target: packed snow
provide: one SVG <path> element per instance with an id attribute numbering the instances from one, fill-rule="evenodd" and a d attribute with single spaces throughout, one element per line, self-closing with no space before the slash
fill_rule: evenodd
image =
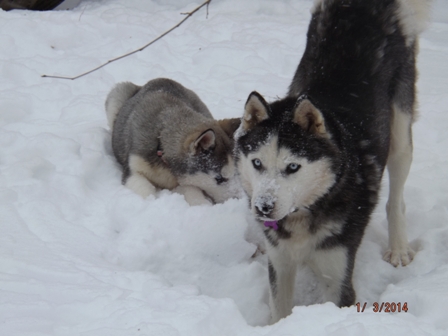
<path id="1" fill-rule="evenodd" d="M 432 21 L 421 37 L 418 63 L 420 116 L 414 127 L 414 161 L 405 191 L 409 238 L 417 253 L 411 265 L 395 268 L 381 259 L 387 245 L 387 227 L 385 210 L 388 182 L 385 176 L 381 200 L 373 216 L 357 256 L 353 280 L 359 305 L 341 309 L 330 303 L 320 303 L 320 291 L 308 269 L 301 270 L 297 281 L 296 306 L 290 316 L 269 327 L 267 257 L 256 251 L 261 239 L 247 206 L 247 199 L 232 200 L 213 206 L 189 206 L 182 196 L 168 191 L 161 191 L 156 199 L 143 199 L 121 185 L 121 171 L 112 154 L 110 136 L 104 109 L 105 97 L 114 84 L 127 80 L 142 85 L 152 78 L 166 77 L 176 80 L 197 93 L 217 118 L 241 117 L 244 103 L 251 90 L 257 90 L 270 101 L 285 94 L 304 49 L 312 0 L 212 0 L 207 12 L 205 6 L 178 28 L 148 48 L 74 81 L 40 77 L 44 74 L 75 76 L 118 56 L 141 47 L 176 24 L 202 2 L 182 0 L 86 0 L 70 11 L 31 12 L 16 10 L 0 14 L 0 335 L 81 335 L 85 336 L 144 335 L 252 336 L 265 335 L 448 335 L 448 94 L 448 2 L 440 0 L 434 4 Z M 407 304 L 407 312 L 374 312 L 376 304 L 386 303 Z"/>

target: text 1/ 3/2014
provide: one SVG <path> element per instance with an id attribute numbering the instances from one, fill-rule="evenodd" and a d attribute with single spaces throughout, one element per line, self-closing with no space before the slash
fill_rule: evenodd
<path id="1" fill-rule="evenodd" d="M 402 302 L 404 303 L 398 302 L 399 303 L 391 302 L 381 302 L 383 303 L 374 302 L 373 305 L 373 312 L 377 313 L 386 312 L 384 313 L 406 312 L 408 311 L 408 307 L 407 302 Z M 358 313 L 359 312 L 364 312 L 366 307 L 367 307 L 367 302 L 366 302 L 362 304 L 359 302 L 355 304 Z"/>

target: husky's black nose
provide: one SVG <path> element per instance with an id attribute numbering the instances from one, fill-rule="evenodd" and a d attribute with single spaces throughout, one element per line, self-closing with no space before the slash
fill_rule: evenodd
<path id="1" fill-rule="evenodd" d="M 257 204 L 256 207 L 257 214 L 263 217 L 269 215 L 272 211 L 274 209 L 274 205 L 272 202 L 269 202 L 265 203 Z"/>

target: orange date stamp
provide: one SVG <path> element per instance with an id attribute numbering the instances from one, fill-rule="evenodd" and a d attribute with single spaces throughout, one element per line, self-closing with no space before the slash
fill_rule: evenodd
<path id="1" fill-rule="evenodd" d="M 408 306 L 407 302 L 381 302 L 383 303 L 374 302 L 373 305 L 373 312 L 378 313 L 384 312 L 385 313 L 406 312 L 408 312 Z M 364 312 L 367 305 L 367 301 L 363 304 L 362 305 L 359 301 L 355 305 L 358 313 L 359 312 Z"/>

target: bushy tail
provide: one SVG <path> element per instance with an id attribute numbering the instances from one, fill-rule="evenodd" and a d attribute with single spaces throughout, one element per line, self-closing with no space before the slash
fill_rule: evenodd
<path id="1" fill-rule="evenodd" d="M 114 123 L 116 117 L 119 111 L 126 101 L 135 95 L 139 91 L 141 87 L 134 84 L 130 82 L 123 82 L 117 84 L 111 91 L 108 95 L 105 104 L 106 113 L 110 129 L 112 130 Z"/>
<path id="2" fill-rule="evenodd" d="M 407 38 L 412 40 L 416 38 L 426 27 L 429 21 L 430 17 L 431 8 L 432 0 L 398 0 L 399 6 L 398 14 L 400 19 L 401 26 Z"/>

